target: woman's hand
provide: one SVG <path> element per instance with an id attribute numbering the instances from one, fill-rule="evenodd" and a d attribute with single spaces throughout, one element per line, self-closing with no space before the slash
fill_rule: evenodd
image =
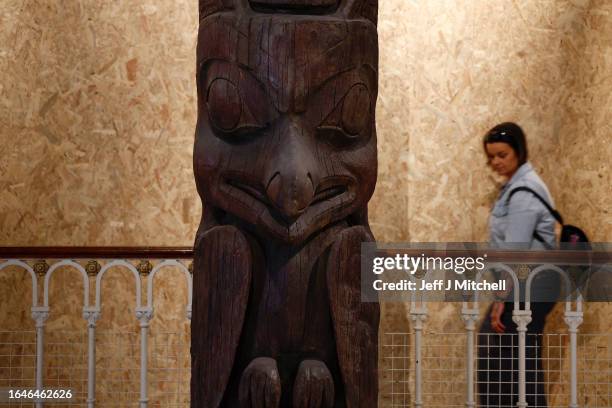
<path id="1" fill-rule="evenodd" d="M 504 324 L 501 321 L 501 315 L 503 314 L 505 306 L 504 302 L 494 302 L 491 309 L 490 316 L 490 320 L 492 329 L 497 333 L 504 333 L 506 328 Z"/>

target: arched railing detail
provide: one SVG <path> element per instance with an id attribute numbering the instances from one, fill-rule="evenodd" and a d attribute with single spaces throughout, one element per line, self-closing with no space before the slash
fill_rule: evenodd
<path id="1" fill-rule="evenodd" d="M 9 259 L 4 262 L 0 263 L 0 273 L 4 269 L 10 266 L 17 266 L 23 268 L 31 276 L 32 292 L 32 302 L 31 300 L 32 307 L 36 307 L 38 304 L 38 282 L 36 274 L 31 266 L 24 262 L 20 260 L 14 259 Z"/>
<path id="2" fill-rule="evenodd" d="M 100 271 L 96 276 L 95 299 L 95 306 L 99 312 L 100 311 L 101 305 L 101 284 L 103 276 L 105 275 L 107 271 L 114 267 L 121 266 L 127 268 L 132 274 L 134 278 L 136 291 L 135 308 L 137 310 L 142 306 L 141 301 L 141 288 L 142 284 L 141 281 L 140 276 L 135 266 L 128 262 L 124 260 L 113 260 L 107 264 L 102 267 Z"/>
<path id="3" fill-rule="evenodd" d="M 83 283 L 83 308 L 87 308 L 89 305 L 89 279 L 87 273 L 83 267 L 75 261 L 71 260 L 63 260 L 53 264 L 45 274 L 44 285 L 44 300 L 43 304 L 45 307 L 49 307 L 49 291 L 50 281 L 51 277 L 56 270 L 63 266 L 69 266 L 77 270 L 81 275 Z"/>
<path id="4" fill-rule="evenodd" d="M 187 288 L 187 294 L 188 298 L 186 308 L 186 313 L 187 319 L 191 319 L 192 291 L 192 277 L 188 269 L 184 264 L 177 260 L 164 260 L 154 267 L 148 277 L 147 282 L 147 307 L 154 311 L 153 287 L 154 285 L 154 278 L 159 271 L 163 268 L 173 266 L 178 268 L 183 274 Z"/>

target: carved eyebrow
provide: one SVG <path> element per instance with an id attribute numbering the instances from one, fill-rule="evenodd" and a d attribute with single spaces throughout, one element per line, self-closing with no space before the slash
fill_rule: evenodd
<path id="1" fill-rule="evenodd" d="M 372 84 L 376 85 L 375 77 L 375 72 L 371 66 L 367 65 L 362 65 L 357 67 L 352 67 L 335 74 L 323 82 L 315 88 L 311 90 L 311 94 L 310 97 L 319 93 L 326 88 L 339 82 L 342 86 L 339 90 L 341 95 L 344 95 L 356 82 L 349 82 L 341 81 L 347 76 L 354 75 L 367 85 L 369 90 L 371 90 Z M 362 68 L 369 68 L 371 72 L 363 72 L 368 70 Z M 372 87 L 376 90 L 376 86 Z"/>
<path id="2" fill-rule="evenodd" d="M 255 75 L 248 69 L 242 65 L 235 62 L 218 59 L 213 60 L 208 60 L 202 65 L 202 69 L 199 74 L 198 83 L 198 93 L 203 100 L 207 100 L 206 92 L 212 83 L 218 79 L 223 79 L 233 84 L 237 89 L 246 112 L 262 125 L 271 121 L 277 116 L 277 112 L 267 89 Z"/>
<path id="3" fill-rule="evenodd" d="M 221 59 L 209 59 L 202 63 L 199 68 L 199 74 L 198 86 L 202 86 L 203 91 L 215 78 L 220 77 L 231 81 L 232 82 L 237 82 L 235 85 L 240 89 L 240 85 L 232 75 L 230 69 L 234 68 L 238 71 L 257 83 L 260 90 L 270 99 L 270 96 L 261 80 L 251 71 L 249 67 L 234 61 L 230 61 Z M 227 67 L 220 67 L 219 72 L 219 76 L 212 78 L 209 75 L 210 70 L 220 65 L 224 65 Z M 222 69 L 224 68 L 231 68 L 229 69 Z"/>
<path id="4" fill-rule="evenodd" d="M 239 89 L 243 88 L 231 73 L 231 69 L 235 69 L 247 76 L 257 84 L 257 88 L 266 96 L 267 102 L 273 107 L 276 112 L 282 112 L 278 105 L 277 95 L 271 92 L 267 78 L 260 78 L 249 67 L 234 61 L 229 61 L 222 59 L 210 59 L 202 62 L 198 85 L 204 93 L 209 85 L 215 78 L 220 77 L 229 80 L 234 83 Z M 313 88 L 309 89 L 308 94 L 304 95 L 306 99 L 303 104 L 304 109 L 298 109 L 295 111 L 304 111 L 308 110 L 309 101 L 317 98 L 323 92 L 331 87 L 336 87 L 334 92 L 338 98 L 337 103 L 349 90 L 357 81 L 343 81 L 348 76 L 353 76 L 360 82 L 365 83 L 370 91 L 377 89 L 376 74 L 376 69 L 369 64 L 361 64 L 363 65 L 349 67 L 332 75 Z M 212 79 L 209 74 L 211 69 L 218 68 L 219 75 Z M 295 109 L 295 101 L 291 105 Z"/>

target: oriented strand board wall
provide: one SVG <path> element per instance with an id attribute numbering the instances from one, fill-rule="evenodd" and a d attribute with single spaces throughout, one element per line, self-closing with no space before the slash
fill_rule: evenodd
<path id="1" fill-rule="evenodd" d="M 612 155 L 612 2 L 604 0 L 592 0 L 588 11 L 580 21 L 578 34 L 566 40 L 567 57 L 574 62 L 573 68 L 566 84 L 565 115 L 561 118 L 558 130 L 561 146 L 556 174 L 561 185 L 559 189 L 561 207 L 569 223 L 583 226 L 593 241 L 612 242 L 612 174 L 610 162 Z"/>
<path id="2" fill-rule="evenodd" d="M 0 17 L 0 131 L 2 160 L 0 164 L 0 243 L 15 245 L 189 245 L 193 239 L 200 212 L 191 169 L 191 154 L 195 120 L 195 48 L 197 5 L 195 0 L 122 2 L 81 0 L 67 1 L 36 1 L 4 0 Z"/>
<path id="3" fill-rule="evenodd" d="M 582 226 L 593 241 L 612 242 L 612 216 L 611 212 L 612 186 L 611 162 L 612 154 L 612 65 L 612 2 L 605 0 L 591 0 L 588 10 L 576 22 L 575 35 L 566 39 L 565 45 L 567 60 L 572 60 L 573 64 L 565 82 L 564 115 L 559 121 L 560 148 L 557 172 L 561 209 L 567 222 Z M 595 383 L 609 383 L 609 378 L 605 378 L 601 372 L 592 372 L 593 361 L 601 361 L 609 357 L 609 352 L 603 345 L 603 338 L 586 336 L 579 349 L 590 357 L 591 367 L 585 367 L 585 361 L 580 360 L 579 371 L 583 373 L 580 380 Z M 612 311 L 609 303 L 588 304 L 581 331 L 610 334 L 612 330 L 609 317 Z M 612 404 L 609 394 L 592 392 L 590 403 L 604 406 Z M 560 366 L 561 373 L 567 372 L 569 362 L 565 360 Z M 557 396 L 549 403 L 563 403 L 562 399 Z M 553 395 L 561 391 L 560 386 L 550 390 Z M 561 319 L 560 310 L 557 310 L 557 320 Z M 555 327 L 550 327 L 550 332 L 555 331 Z"/>
<path id="4" fill-rule="evenodd" d="M 611 62 L 612 20 L 611 3 L 603 1 L 471 1 L 469 7 L 461 2 L 431 1 L 381 1 L 380 27 L 381 45 L 381 86 L 378 116 L 379 148 L 381 152 L 380 179 L 372 205 L 371 217 L 378 237 L 383 240 L 438 241 L 483 241 L 487 239 L 487 217 L 498 186 L 486 166 L 481 143 L 483 133 L 498 122 L 509 120 L 518 122 L 527 133 L 532 163 L 549 186 L 559 208 L 569 221 L 583 227 L 595 241 L 612 241 L 610 206 L 612 195 L 609 164 L 612 153 L 610 96 L 612 92 Z M 433 332 L 463 332 L 459 305 L 430 305 L 430 314 L 426 327 Z M 609 323 L 602 316 L 610 314 L 608 305 L 590 305 L 582 328 L 592 332 L 609 332 Z M 386 304 L 382 332 L 408 330 L 409 324 L 402 306 Z M 548 332 L 553 333 L 566 330 L 560 309 L 549 320 Z M 461 337 L 455 347 L 461 347 Z"/>
<path id="5" fill-rule="evenodd" d="M 60 1 L 54 0 L 37 1 L 3 0 L 0 15 L 0 209 L 0 245 L 169 245 L 191 245 L 199 219 L 200 205 L 195 190 L 191 162 L 196 107 L 195 72 L 195 46 L 197 22 L 197 0 L 124 2 L 81 0 Z M 134 284 L 132 276 L 124 270 L 113 270 L 105 277 L 102 291 L 103 305 L 97 340 L 98 383 L 97 398 L 100 403 L 112 401 L 123 406 L 138 399 L 139 329 L 134 313 Z M 151 326 L 149 362 L 152 400 L 166 406 L 179 384 L 188 395 L 189 370 L 188 323 L 185 318 L 186 291 L 180 274 L 165 272 L 156 278 L 156 315 Z M 60 270 L 53 276 L 50 288 L 51 310 L 46 331 L 46 386 L 67 386 L 69 378 L 86 377 L 86 323 L 82 316 L 82 285 L 76 272 Z M 0 330 L 34 330 L 29 309 L 30 279 L 21 271 L 0 272 Z M 23 386 L 33 386 L 33 370 L 7 371 L 1 363 L 0 380 L 24 378 Z M 85 382 L 77 381 L 69 384 L 77 393 L 86 391 Z M 33 354 L 31 347 L 11 351 Z M 182 371 L 166 371 L 178 362 Z M 0 333 L 0 342 L 14 340 Z"/>
<path id="6" fill-rule="evenodd" d="M 520 123 L 527 133 L 532 161 L 544 179 L 550 183 L 558 176 L 557 161 L 560 153 L 558 129 L 567 93 L 565 79 L 579 59 L 568 54 L 564 42 L 572 40 L 578 18 L 586 10 L 569 1 L 473 1 L 467 6 L 461 2 L 435 1 L 395 1 L 381 2 L 380 26 L 381 44 L 381 93 L 378 116 L 381 157 L 381 178 L 373 204 L 372 216 L 376 230 L 383 239 L 410 240 L 415 242 L 442 241 L 485 241 L 489 207 L 496 194 L 496 186 L 486 165 L 481 143 L 483 132 L 501 121 L 511 120 Z M 553 196 L 561 198 L 560 186 L 551 185 Z M 594 186 L 592 195 L 605 196 L 603 191 Z"/>

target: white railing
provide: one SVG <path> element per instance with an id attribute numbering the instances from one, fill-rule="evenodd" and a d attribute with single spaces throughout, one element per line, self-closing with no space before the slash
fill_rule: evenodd
<path id="1" fill-rule="evenodd" d="M 138 407 L 163 406 L 149 401 L 150 368 L 147 363 L 151 357 L 149 329 L 155 310 L 154 287 L 156 283 L 155 277 L 161 269 L 170 268 L 178 271 L 187 288 L 187 299 L 174 299 L 185 304 L 184 319 L 191 320 L 192 277 L 190 271 L 191 255 L 188 250 L 179 251 L 174 259 L 167 257 L 168 253 L 162 253 L 143 261 L 131 261 L 144 257 L 138 255 L 113 258 L 110 249 L 108 253 L 95 253 L 97 260 L 79 253 L 72 257 L 55 258 L 46 254 L 45 261 L 24 257 L 0 258 L 0 273 L 7 269 L 19 269 L 30 276 L 32 290 L 31 307 L 32 325 L 36 332 L 12 332 L 0 330 L 0 348 L 3 344 L 2 335 L 6 333 L 6 343 L 21 345 L 24 356 L 35 358 L 33 387 L 41 389 L 45 387 L 44 368 L 45 350 L 52 342 L 45 343 L 46 324 L 52 307 L 49 297 L 49 289 L 55 272 L 61 268 L 77 270 L 83 285 L 82 313 L 86 335 L 86 379 L 78 380 L 86 385 L 86 391 L 80 400 L 73 401 L 72 405 L 92 407 L 96 406 L 96 390 L 107 385 L 96 382 L 96 346 L 101 344 L 96 338 L 98 321 L 104 312 L 101 291 L 107 272 L 112 269 L 124 269 L 134 278 L 133 311 L 140 330 L 139 335 L 132 335 L 126 346 L 139 351 L 132 358 L 139 360 Z M 464 332 L 452 334 L 427 332 L 428 304 L 424 299 L 411 298 L 409 314 L 412 323 L 410 332 L 384 334 L 381 338 L 381 391 L 380 406 L 405 407 L 461 406 L 478 407 L 476 387 L 476 343 L 477 325 L 482 313 L 477 292 L 471 302 L 463 302 L 457 316 L 464 322 Z M 583 298 L 579 295 L 574 300 L 565 302 L 564 319 L 568 333 L 546 334 L 544 342 L 558 339 L 562 353 L 554 359 L 544 359 L 548 365 L 552 360 L 558 367 L 559 384 L 568 390 L 566 406 L 572 408 L 580 406 L 612 406 L 612 390 L 612 385 L 608 384 L 606 390 L 594 392 L 603 396 L 589 399 L 589 355 L 580 356 L 579 352 L 595 334 L 579 337 L 579 328 L 583 320 Z M 518 358 L 518 407 L 526 407 L 526 346 L 527 326 L 531 320 L 531 303 L 527 300 L 520 309 L 519 291 L 515 290 L 513 320 L 517 324 Z M 545 264 L 533 267 L 526 281 L 526 299 L 529 299 L 533 278 L 544 270 L 554 270 L 561 275 L 565 285 L 570 285 L 562 270 L 553 265 Z M 597 375 L 612 380 L 612 337 L 603 334 L 607 357 L 597 360 L 609 363 L 603 372 L 600 366 Z M 169 348 L 177 348 L 176 355 L 189 356 L 189 338 L 184 336 Z M 513 280 L 515 288 L 520 288 L 519 279 L 510 264 L 494 264 L 496 269 L 505 271 Z M 182 402 L 175 406 L 188 406 L 188 387 L 184 387 Z M 568 353 L 569 362 L 563 375 L 564 360 L 563 353 Z M 115 406 L 112 401 L 105 401 L 102 406 Z M 90 300 L 90 286 L 93 286 L 94 300 Z M 427 387 L 446 387 L 437 392 Z M 171 357 L 169 363 L 176 363 L 179 357 Z M 437 371 L 437 380 L 432 380 L 432 371 Z M 36 407 L 42 407 L 45 402 L 37 400 Z M 143 300 L 142 288 L 146 288 L 146 300 Z M 442 344 L 443 339 L 452 340 L 449 344 Z M 41 288 L 43 301 L 38 302 Z M 569 336 L 569 345 L 562 340 Z M 0 371 L 5 368 L 0 361 Z M 70 343 L 76 347 L 79 341 Z"/>
<path id="2" fill-rule="evenodd" d="M 518 340 L 518 402 L 516 406 L 520 408 L 527 407 L 526 384 L 526 348 L 527 326 L 531 321 L 531 302 L 529 301 L 533 282 L 535 277 L 544 271 L 554 271 L 559 274 L 565 288 L 565 293 L 571 293 L 573 289 L 565 272 L 555 265 L 547 264 L 537 266 L 530 272 L 526 282 L 525 308 L 521 310 L 519 279 L 513 268 L 505 264 L 495 263 L 488 266 L 505 273 L 510 277 L 514 288 L 514 309 L 512 313 L 512 319 L 517 324 Z M 474 291 L 474 302 L 463 302 L 461 310 L 461 317 L 465 323 L 466 339 L 466 347 L 465 351 L 466 361 L 466 393 L 465 407 L 476 407 L 474 392 L 475 388 L 474 351 L 477 346 L 475 340 L 476 323 L 481 313 L 478 303 L 479 291 Z M 413 295 L 410 311 L 414 333 L 415 388 L 414 407 L 423 407 L 422 390 L 423 386 L 422 363 L 422 333 L 427 314 L 427 302 Z M 570 347 L 570 408 L 578 408 L 577 359 L 577 332 L 583 318 L 582 305 L 582 296 L 578 293 L 576 301 L 576 309 L 572 310 L 572 300 L 566 301 L 564 318 L 567 325 L 571 340 Z M 484 273 L 488 270 L 484 270 L 475 276 L 477 282 L 482 281 Z M 422 279 L 427 281 L 430 274 L 428 271 Z"/>
<path id="3" fill-rule="evenodd" d="M 480 292 L 474 291 L 471 295 L 471 301 L 462 301 L 458 315 L 464 323 L 464 332 L 427 331 L 429 314 L 428 305 L 440 309 L 440 302 L 428 302 L 428 292 L 411 292 L 408 313 L 412 326 L 410 332 L 384 333 L 381 337 L 382 373 L 382 406 L 395 407 L 480 407 L 477 392 L 477 350 L 476 333 L 480 338 L 489 337 L 505 338 L 500 343 L 511 344 L 510 351 L 518 354 L 500 358 L 518 361 L 518 378 L 514 381 L 512 373 L 500 374 L 502 380 L 491 388 L 499 390 L 500 385 L 517 386 L 516 405 L 492 405 L 497 406 L 527 407 L 526 361 L 533 359 L 532 364 L 544 364 L 542 372 L 550 377 L 555 374 L 556 379 L 547 378 L 544 385 L 552 395 L 548 395 L 547 407 L 560 406 L 572 408 L 584 407 L 612 407 L 612 334 L 606 333 L 578 335 L 584 316 L 584 299 L 578 288 L 573 286 L 566 271 L 551 263 L 539 263 L 531 257 L 521 262 L 487 264 L 487 269 L 476 275 L 475 280 L 482 281 L 483 275 L 491 269 L 505 273 L 514 288 L 512 319 L 517 326 L 517 334 L 478 334 L 478 323 L 483 316 L 483 303 L 479 302 Z M 554 272 L 559 276 L 565 295 L 563 318 L 567 333 L 529 334 L 526 328 L 532 319 L 531 300 L 535 278 L 545 271 Z M 527 356 L 528 343 L 539 344 L 549 355 Z M 419 279 L 432 283 L 436 277 L 436 271 L 428 271 Z M 515 269 L 526 268 L 530 271 L 519 279 Z M 610 272 L 609 264 L 597 270 L 604 274 Z M 588 349 L 590 342 L 597 342 L 597 350 Z M 521 286 L 525 291 L 522 304 Z M 408 276 L 415 284 L 416 276 Z M 551 349 L 556 355 L 550 358 Z M 602 276 L 601 282 L 609 280 Z M 532 342 L 525 341 L 531 336 Z"/>
<path id="4" fill-rule="evenodd" d="M 87 328 L 87 386 L 86 407 L 95 407 L 96 375 L 96 325 L 103 313 L 101 293 L 104 277 L 110 269 L 125 269 L 132 275 L 134 282 L 134 314 L 140 328 L 140 356 L 139 407 L 144 408 L 148 406 L 148 359 L 149 327 L 155 308 L 153 293 L 155 278 L 159 271 L 165 268 L 175 268 L 182 272 L 187 291 L 185 318 L 191 320 L 192 278 L 190 271 L 190 257 L 181 259 L 157 259 L 157 264 L 153 266 L 149 260 L 131 262 L 127 259 L 106 259 L 102 266 L 98 261 L 87 257 L 78 259 L 88 250 L 75 250 L 75 259 L 57 259 L 49 265 L 46 261 L 28 261 L 13 259 L 0 260 L 0 272 L 11 267 L 21 269 L 30 275 L 32 288 L 31 315 L 34 322 L 36 347 L 35 354 L 36 364 L 34 389 L 45 389 L 43 374 L 44 370 L 45 346 L 45 327 L 50 311 L 49 288 L 54 273 L 61 268 L 66 269 L 70 268 L 79 272 L 83 285 L 82 315 Z M 155 254 L 155 250 L 145 249 L 141 250 L 131 249 L 106 249 L 101 255 L 110 256 L 115 252 L 119 253 L 123 252 L 133 258 Z M 184 257 L 191 251 L 184 249 L 170 249 L 164 252 Z M 95 298 L 92 304 L 90 300 L 90 283 L 95 287 Z M 39 304 L 39 287 L 42 283 L 43 303 Z M 146 303 L 142 299 L 142 287 L 146 285 Z M 43 406 L 44 400 L 39 400 L 34 404 L 37 408 Z"/>

